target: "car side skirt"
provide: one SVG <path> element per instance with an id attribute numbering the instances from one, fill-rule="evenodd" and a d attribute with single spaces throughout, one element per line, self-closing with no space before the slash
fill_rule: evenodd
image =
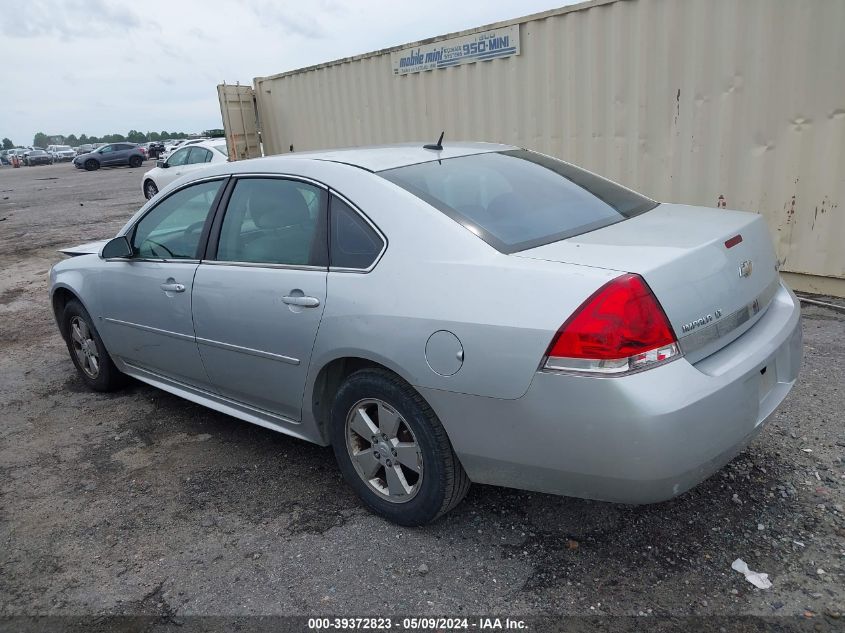
<path id="1" fill-rule="evenodd" d="M 328 445 L 321 437 L 307 432 L 307 427 L 294 420 L 250 406 L 214 393 L 180 382 L 127 362 L 119 358 L 113 358 L 120 371 L 142 382 L 195 403 L 244 421 L 303 440 L 322 445 Z"/>

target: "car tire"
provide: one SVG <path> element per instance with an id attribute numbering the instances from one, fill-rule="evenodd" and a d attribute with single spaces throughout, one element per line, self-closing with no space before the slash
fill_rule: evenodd
<path id="1" fill-rule="evenodd" d="M 134 168 L 140 167 L 142 164 L 143 160 L 138 156 L 131 156 L 129 159 L 129 167 Z"/>
<path id="2" fill-rule="evenodd" d="M 126 382 L 126 376 L 117 369 L 106 349 L 96 329 L 90 316 L 79 301 L 72 299 L 66 304 L 62 316 L 62 331 L 72 360 L 80 376 L 89 388 L 95 391 L 104 392 L 114 391 L 124 386 Z"/>
<path id="3" fill-rule="evenodd" d="M 143 189 L 145 197 L 148 200 L 155 196 L 158 192 L 157 185 L 151 180 L 149 179 L 145 181 Z"/>
<path id="4" fill-rule="evenodd" d="M 100 168 L 99 162 L 93 159 L 87 159 L 84 164 L 84 168 L 88 171 L 92 171 L 96 170 Z"/>
<path id="5" fill-rule="evenodd" d="M 364 369 L 351 374 L 338 390 L 331 412 L 331 430 L 333 450 L 344 478 L 371 511 L 395 523 L 405 526 L 419 526 L 429 523 L 454 508 L 466 495 L 471 483 L 452 447 L 445 430 L 433 410 L 415 389 L 395 374 L 384 369 Z M 361 430 L 363 422 L 364 435 L 373 432 L 368 438 L 354 429 Z M 399 493 L 393 494 L 391 482 Z M 359 414 L 366 413 L 368 422 Z"/>

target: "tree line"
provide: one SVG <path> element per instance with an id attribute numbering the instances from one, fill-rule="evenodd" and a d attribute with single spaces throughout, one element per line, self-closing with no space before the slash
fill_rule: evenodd
<path id="1" fill-rule="evenodd" d="M 38 131 L 34 136 L 32 145 L 36 147 L 45 147 L 52 144 L 60 144 L 74 146 L 86 144 L 124 142 L 140 143 L 173 139 L 183 139 L 194 135 L 184 132 L 169 132 L 165 130 L 160 132 L 152 131 L 144 133 L 133 129 L 126 134 L 107 134 L 101 137 L 83 134 L 78 136 L 74 134 L 64 135 L 48 135 Z M 224 131 L 220 129 L 203 130 L 202 136 L 217 137 L 224 136 Z M 3 149 L 11 149 L 17 146 L 8 138 L 2 138 Z"/>

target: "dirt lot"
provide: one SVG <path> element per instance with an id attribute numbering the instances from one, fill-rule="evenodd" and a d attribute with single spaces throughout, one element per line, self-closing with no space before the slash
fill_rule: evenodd
<path id="1" fill-rule="evenodd" d="M 200 407 L 139 383 L 114 396 L 90 393 L 77 378 L 48 306 L 47 276 L 58 247 L 112 236 L 143 202 L 140 180 L 143 169 L 119 168 L 88 173 L 64 164 L 40 168 L 0 169 L 0 603 L 0 614 L 146 614 L 179 617 L 189 614 L 635 614 L 806 615 L 830 625 L 845 608 L 845 316 L 824 308 L 804 308 L 805 358 L 800 383 L 752 446 L 719 474 L 673 502 L 636 508 L 475 485 L 459 509 L 424 530 L 393 527 L 365 511 L 340 479 L 331 451 L 261 429 Z M 729 566 L 737 556 L 772 578 L 772 589 L 757 590 Z"/>

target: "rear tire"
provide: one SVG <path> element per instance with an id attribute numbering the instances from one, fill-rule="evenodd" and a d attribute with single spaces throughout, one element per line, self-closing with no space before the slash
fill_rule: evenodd
<path id="1" fill-rule="evenodd" d="M 470 482 L 453 449 L 444 428 L 434 412 L 417 391 L 396 375 L 383 369 L 364 369 L 350 375 L 339 389 L 331 413 L 331 437 L 335 455 L 344 478 L 371 511 L 395 523 L 405 526 L 419 526 L 429 523 L 454 508 L 466 496 Z M 399 481 L 399 494 L 394 494 L 390 484 Z M 384 428 L 391 426 L 391 419 L 396 430 L 392 433 Z M 362 410 L 368 420 L 362 428 Z"/>
<path id="2" fill-rule="evenodd" d="M 101 392 L 115 391 L 126 384 L 126 376 L 117 369 L 109 355 L 96 329 L 90 316 L 78 300 L 72 299 L 66 304 L 62 317 L 62 329 L 71 358 L 80 376 L 90 389 Z"/>
<path id="3" fill-rule="evenodd" d="M 129 160 L 129 165 L 131 168 L 135 168 L 140 167 L 143 161 L 140 156 L 132 156 Z"/>
<path id="4" fill-rule="evenodd" d="M 148 179 L 144 184 L 144 194 L 147 200 L 153 198 L 158 192 L 157 186 L 153 181 Z"/>
<path id="5" fill-rule="evenodd" d="M 99 162 L 93 159 L 89 159 L 85 162 L 84 166 L 87 171 L 92 171 L 96 170 L 100 168 Z"/>

